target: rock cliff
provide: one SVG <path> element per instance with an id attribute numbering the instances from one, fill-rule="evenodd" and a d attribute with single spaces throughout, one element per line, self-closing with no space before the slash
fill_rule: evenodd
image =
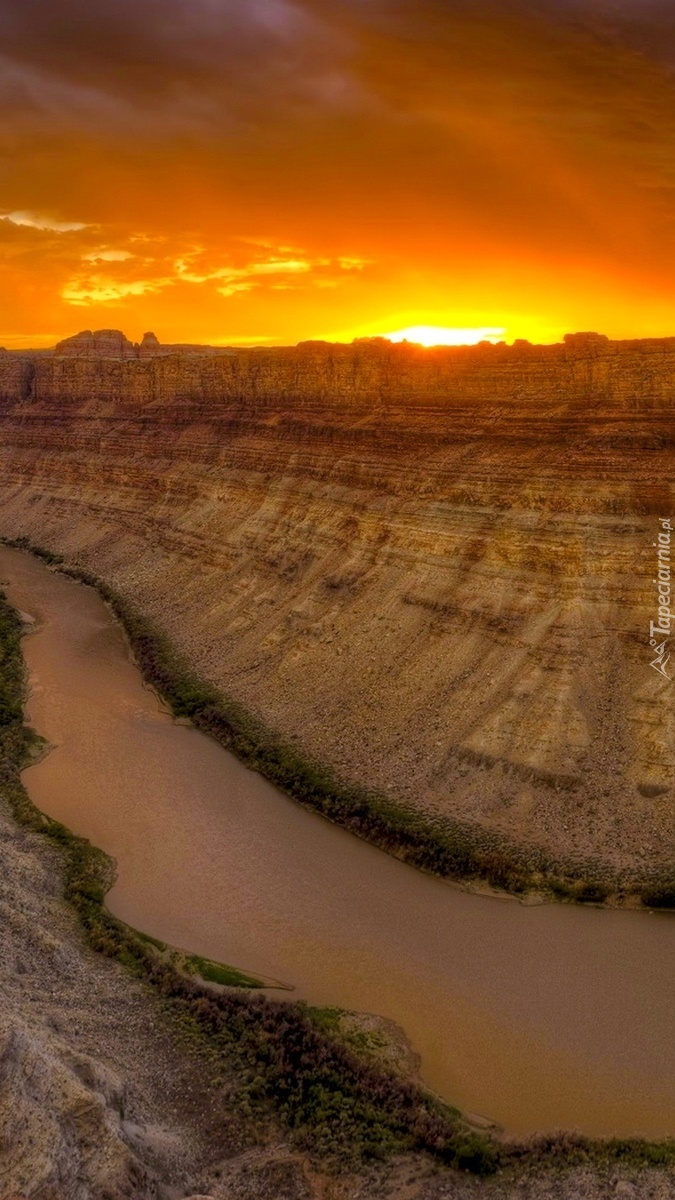
<path id="1" fill-rule="evenodd" d="M 593 857 L 639 871 L 675 859 L 674 684 L 651 667 L 650 621 L 657 621 L 658 520 L 674 517 L 672 484 L 675 339 L 613 342 L 594 334 L 573 335 L 561 345 L 424 349 L 375 339 L 342 346 L 308 342 L 293 348 L 214 351 L 161 347 L 150 334 L 136 347 L 120 333 L 78 334 L 47 355 L 0 353 L 0 535 L 29 537 L 94 569 L 160 623 L 201 672 L 343 776 L 378 788 L 435 813 L 447 813 L 566 856 Z"/>

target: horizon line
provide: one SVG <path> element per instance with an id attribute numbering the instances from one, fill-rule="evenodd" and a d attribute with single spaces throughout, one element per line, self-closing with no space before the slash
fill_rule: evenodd
<path id="1" fill-rule="evenodd" d="M 659 342 L 675 340 L 675 334 L 614 338 L 596 331 L 572 331 L 562 335 L 560 340 L 548 342 L 534 342 L 520 336 L 511 340 L 492 337 L 474 341 L 451 343 L 426 343 L 389 334 L 360 335 L 348 341 L 330 338 L 307 338 L 294 342 L 278 342 L 268 337 L 212 342 L 162 342 L 152 333 L 145 333 L 140 341 L 131 341 L 122 330 L 109 327 L 93 330 L 82 330 L 62 338 L 49 345 L 4 346 L 0 337 L 0 353 L 14 354 L 48 354 L 79 338 L 92 337 L 115 336 L 134 349 L 139 349 L 144 345 L 155 345 L 167 351 L 228 351 L 296 349 L 307 345 L 346 347 L 352 347 L 359 344 L 386 343 L 393 347 L 414 347 L 424 351 L 474 350 L 487 348 L 550 347 L 574 344 L 619 344 L 625 342 Z"/>

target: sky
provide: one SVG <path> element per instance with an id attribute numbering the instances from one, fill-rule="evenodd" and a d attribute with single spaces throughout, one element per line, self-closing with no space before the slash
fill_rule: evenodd
<path id="1" fill-rule="evenodd" d="M 570 331 L 595 330 L 617 337 L 675 335 L 675 5 L 665 0 L 121 0 L 0 0 L 0 346 L 44 346 L 81 329 L 120 328 L 136 341 L 149 329 L 165 342 L 288 344 L 311 338 L 341 340 L 430 326 L 551 342 Z"/>

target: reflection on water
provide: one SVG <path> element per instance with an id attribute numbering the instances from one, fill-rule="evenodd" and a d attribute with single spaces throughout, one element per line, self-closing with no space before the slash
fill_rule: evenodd
<path id="1" fill-rule="evenodd" d="M 555 906 L 530 907 L 464 893 L 399 863 L 295 804 L 204 735 L 173 723 L 132 665 L 120 628 L 95 592 L 53 573 L 27 554 L 0 547 L 0 574 L 13 605 L 37 617 L 39 627 L 23 643 L 32 683 L 28 718 L 57 748 L 23 776 L 34 803 L 116 857 L 119 877 L 108 899 L 111 910 L 131 924 L 173 944 L 295 985 L 298 995 L 315 1002 L 381 1013 L 401 1024 L 422 1057 L 424 1080 L 454 1103 L 497 1120 L 513 1133 L 576 1127 L 592 1134 L 675 1134 L 675 1040 L 672 1036 L 675 924 L 671 917 Z"/>

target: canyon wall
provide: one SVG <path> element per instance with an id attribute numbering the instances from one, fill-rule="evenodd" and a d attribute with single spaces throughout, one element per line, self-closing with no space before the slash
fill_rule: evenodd
<path id="1" fill-rule="evenodd" d="M 675 339 L 621 342 L 579 334 L 556 346 L 506 345 L 430 350 L 376 340 L 342 346 L 306 342 L 295 348 L 205 351 L 159 347 L 149 334 L 139 346 L 107 330 L 68 340 L 49 354 L 0 353 L 0 535 L 29 537 L 96 571 L 159 623 L 202 673 L 339 774 L 436 813 L 448 814 L 566 856 L 592 857 L 639 871 L 675 860 L 675 751 L 672 683 L 650 666 L 649 628 L 658 615 L 656 577 L 659 520 L 673 517 Z"/>

